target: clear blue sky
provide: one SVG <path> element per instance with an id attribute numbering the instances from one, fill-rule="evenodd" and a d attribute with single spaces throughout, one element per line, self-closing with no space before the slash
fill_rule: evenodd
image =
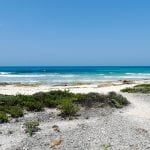
<path id="1" fill-rule="evenodd" d="M 0 65 L 150 65 L 150 0 L 0 0 Z"/>

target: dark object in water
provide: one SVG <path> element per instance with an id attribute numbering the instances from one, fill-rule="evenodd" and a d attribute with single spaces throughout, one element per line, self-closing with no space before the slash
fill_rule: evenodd
<path id="1" fill-rule="evenodd" d="M 123 84 L 133 84 L 133 81 L 129 80 L 123 80 L 123 82 L 122 80 Z"/>

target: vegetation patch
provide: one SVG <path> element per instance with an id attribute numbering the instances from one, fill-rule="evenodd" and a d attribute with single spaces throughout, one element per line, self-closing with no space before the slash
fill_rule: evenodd
<path id="1" fill-rule="evenodd" d="M 0 123 L 8 122 L 8 117 L 7 117 L 6 113 L 0 111 Z"/>
<path id="2" fill-rule="evenodd" d="M 132 88 L 126 88 L 121 90 L 122 92 L 135 93 L 150 93 L 150 84 L 139 84 L 141 85 L 137 85 Z"/>
<path id="3" fill-rule="evenodd" d="M 26 122 L 24 125 L 26 134 L 27 133 L 29 133 L 30 137 L 31 136 L 40 129 L 39 128 L 38 125 L 39 127 L 39 122 L 37 121 L 28 121 L 30 122 Z"/>
<path id="4" fill-rule="evenodd" d="M 73 100 L 67 99 L 63 99 L 65 100 L 62 100 L 58 108 L 59 108 L 61 112 L 61 116 L 66 117 L 68 117 L 75 116 L 78 111 L 79 111 L 79 107 L 75 104 L 71 101 Z"/>
<path id="5" fill-rule="evenodd" d="M 130 102 L 126 99 L 128 98 L 126 98 L 121 95 L 114 92 L 110 92 L 108 95 L 109 105 L 113 107 L 120 108 L 124 107 L 122 106 L 127 106 L 129 103 Z"/>
<path id="6" fill-rule="evenodd" d="M 121 108 L 124 106 L 128 105 L 129 103 L 127 99 L 121 95 L 114 92 L 111 92 L 106 95 L 101 94 L 97 93 L 90 93 L 83 95 L 84 94 L 79 94 L 77 95 L 77 99 L 74 101 L 84 107 L 97 107 L 97 106 L 99 107 L 104 105 L 108 105 L 112 107 Z"/>
<path id="7" fill-rule="evenodd" d="M 7 118 L 7 114 L 14 118 L 23 116 L 23 112 L 24 110 L 31 111 L 39 111 L 43 110 L 44 107 L 54 108 L 58 108 L 61 112 L 61 116 L 66 117 L 75 116 L 76 114 L 79 110 L 79 106 L 86 107 L 98 107 L 108 105 L 112 107 L 120 108 L 124 106 L 129 104 L 129 103 L 126 98 L 114 92 L 112 92 L 106 95 L 101 94 L 97 93 L 79 94 L 75 94 L 68 91 L 61 91 L 57 90 L 59 91 L 41 92 L 31 95 L 15 95 L 17 96 L 9 95 L 0 95 L 0 112 L 2 112 L 2 116 L 6 116 L 3 118 Z M 0 122 L 6 122 L 7 119 L 2 119 L 0 120 L 4 120 Z"/>
<path id="8" fill-rule="evenodd" d="M 24 107 L 25 107 L 27 111 L 41 111 L 43 107 L 43 103 L 38 101 L 37 102 L 35 101 L 27 101 L 25 102 L 24 103 Z"/>
<path id="9" fill-rule="evenodd" d="M 10 114 L 12 116 L 10 117 L 16 118 L 24 116 L 23 115 L 23 109 L 21 107 L 17 106 L 9 106 L 11 107 L 7 107 L 7 110 L 6 108 L 5 112 Z"/>
<path id="10" fill-rule="evenodd" d="M 23 109 L 21 107 L 17 106 L 0 106 L 0 111 L 11 115 L 11 117 L 16 118 L 24 116 L 23 115 Z"/>
<path id="11" fill-rule="evenodd" d="M 73 101 L 78 104 L 79 104 L 84 107 L 94 107 L 99 105 L 97 104 L 104 104 L 108 103 L 108 101 L 107 96 L 102 94 L 96 93 L 89 93 L 87 94 L 78 94 L 76 95 L 76 99 Z"/>

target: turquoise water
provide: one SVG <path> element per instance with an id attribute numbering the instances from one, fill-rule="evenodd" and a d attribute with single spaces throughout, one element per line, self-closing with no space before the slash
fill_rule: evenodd
<path id="1" fill-rule="evenodd" d="M 93 82 L 109 80 L 115 80 L 126 79 L 131 80 L 136 79 L 140 80 L 141 79 L 150 79 L 150 66 L 144 67 L 145 66 L 140 67 L 136 66 L 128 67 L 118 67 L 120 66 L 115 67 L 105 66 L 106 67 L 98 66 L 78 66 L 70 67 L 64 66 L 58 67 L 42 67 L 38 66 L 40 67 L 0 67 L 0 82 L 24 82 L 36 83 L 53 84 L 67 83 L 78 82 Z"/>

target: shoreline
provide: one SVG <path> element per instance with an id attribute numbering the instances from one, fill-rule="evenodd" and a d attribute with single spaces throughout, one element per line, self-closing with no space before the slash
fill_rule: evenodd
<path id="1" fill-rule="evenodd" d="M 121 89 L 134 86 L 135 85 L 145 83 L 150 83 L 150 81 L 148 80 L 138 80 L 134 81 L 126 80 L 120 80 L 116 81 L 106 81 L 95 83 L 86 84 L 82 83 L 74 85 L 58 85 L 56 86 L 44 84 L 29 84 L 31 83 L 26 84 L 14 83 L 8 84 L 4 83 L 6 84 L 1 83 L 0 86 L 0 94 L 9 95 L 16 95 L 18 94 L 31 95 L 38 92 L 47 92 L 53 90 L 69 90 L 70 92 L 77 93 L 87 93 L 91 92 L 102 93 L 106 93 L 110 91 L 119 92 L 120 92 Z"/>

